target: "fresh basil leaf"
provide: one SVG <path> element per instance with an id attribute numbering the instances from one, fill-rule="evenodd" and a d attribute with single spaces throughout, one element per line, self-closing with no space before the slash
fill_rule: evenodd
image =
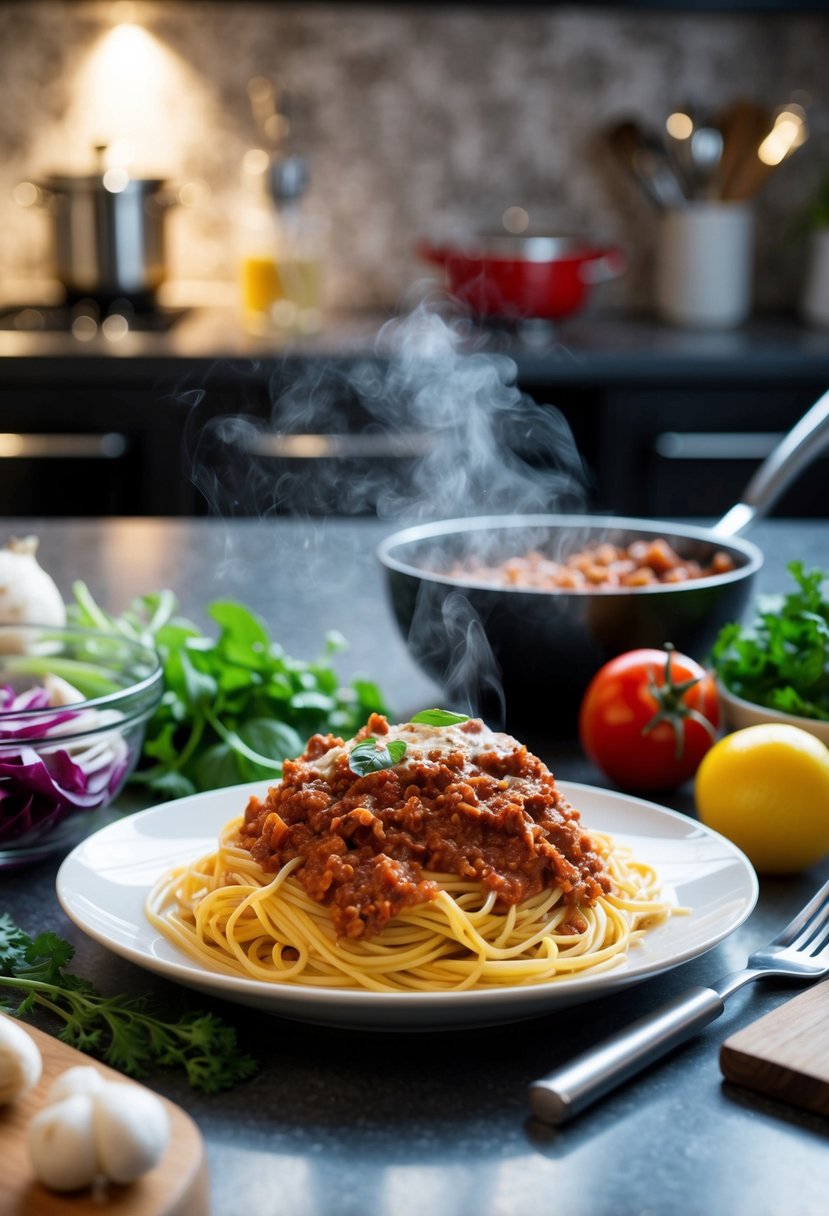
<path id="1" fill-rule="evenodd" d="M 202 752 L 192 767 L 194 781 L 199 788 L 216 789 L 240 783 L 243 779 L 236 763 L 235 753 L 227 743 L 219 742 L 212 745 Z"/>
<path id="2" fill-rule="evenodd" d="M 430 709 L 419 712 L 410 719 L 412 723 L 429 725 L 436 727 L 444 727 L 461 723 L 469 720 L 468 716 L 440 709 Z"/>
<path id="3" fill-rule="evenodd" d="M 372 711 L 381 713 L 385 716 L 389 717 L 389 712 L 385 704 L 381 691 L 376 683 L 365 679 L 357 678 L 353 682 L 353 687 L 360 710 L 367 716 Z"/>
<path id="4" fill-rule="evenodd" d="M 209 674 L 200 670 L 194 665 L 186 651 L 182 651 L 179 658 L 188 700 L 192 706 L 211 703 L 215 700 L 218 690 L 217 681 Z"/>
<path id="5" fill-rule="evenodd" d="M 286 758 L 293 758 L 301 754 L 304 749 L 304 742 L 298 732 L 288 725 L 273 719 L 260 718 L 247 721 L 239 726 L 236 733 L 249 748 L 270 763 L 276 762 L 281 765 Z M 261 775 L 273 777 L 273 769 L 261 768 Z M 260 774 L 258 771 L 251 779 L 257 779 Z"/>
<path id="6" fill-rule="evenodd" d="M 269 678 L 268 682 L 262 687 L 262 693 L 269 698 L 281 703 L 289 700 L 292 695 L 293 691 L 292 687 L 288 679 L 282 673 L 277 673 Z"/>
<path id="7" fill-rule="evenodd" d="M 171 769 L 147 781 L 147 787 L 160 797 L 173 799 L 187 796 L 197 792 L 197 787 L 190 779 L 180 772 Z"/>
<path id="8" fill-rule="evenodd" d="M 252 647 L 268 647 L 270 639 L 264 622 L 253 611 L 241 604 L 233 601 L 214 601 L 207 608 L 208 615 L 225 631 L 237 641 Z"/>
<path id="9" fill-rule="evenodd" d="M 407 746 L 403 740 L 392 740 L 385 746 L 381 744 L 373 737 L 368 737 L 352 749 L 349 755 L 349 768 L 359 776 L 363 776 L 392 767 L 402 759 L 406 752 Z"/>

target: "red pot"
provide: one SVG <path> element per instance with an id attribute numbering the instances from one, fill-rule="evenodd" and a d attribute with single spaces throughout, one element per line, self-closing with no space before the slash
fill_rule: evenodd
<path id="1" fill-rule="evenodd" d="M 465 309 L 477 316 L 514 320 L 529 318 L 556 319 L 575 313 L 584 306 L 593 285 L 616 277 L 625 270 L 626 260 L 621 250 L 608 246 L 596 247 L 576 237 L 547 235 L 513 236 L 504 234 L 489 238 L 483 237 L 463 243 L 434 244 L 422 240 L 417 252 L 425 260 L 444 267 L 449 290 Z"/>

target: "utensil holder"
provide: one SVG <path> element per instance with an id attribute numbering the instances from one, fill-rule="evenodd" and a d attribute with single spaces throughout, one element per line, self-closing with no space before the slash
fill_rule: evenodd
<path id="1" fill-rule="evenodd" d="M 672 325 L 700 328 L 729 328 L 742 324 L 751 312 L 754 244 L 754 217 L 752 209 L 744 204 L 701 201 L 665 211 L 661 218 L 658 237 L 656 276 L 656 302 L 659 315 Z"/>
<path id="2" fill-rule="evenodd" d="M 810 242 L 808 266 L 801 308 L 803 318 L 807 323 L 816 327 L 829 328 L 829 227 L 816 230 L 811 237 Z"/>

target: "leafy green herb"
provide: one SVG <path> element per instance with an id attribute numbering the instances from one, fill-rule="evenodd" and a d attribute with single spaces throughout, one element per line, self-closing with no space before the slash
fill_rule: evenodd
<path id="1" fill-rule="evenodd" d="M 340 634 L 328 634 L 324 655 L 318 662 L 306 663 L 289 656 L 270 637 L 263 621 L 245 606 L 228 600 L 208 604 L 206 612 L 219 628 L 216 639 L 203 633 L 195 624 L 176 615 L 177 600 L 171 591 L 155 592 L 136 599 L 119 617 L 108 616 L 96 603 L 84 583 L 75 583 L 75 601 L 67 610 L 74 624 L 115 631 L 155 646 L 162 657 L 165 695 L 147 727 L 142 757 L 130 780 L 146 785 L 159 797 L 175 797 L 247 781 L 278 779 L 284 759 L 300 754 L 309 735 L 330 732 L 350 738 L 373 711 L 388 714 L 380 691 L 375 683 L 355 678 L 346 688 L 332 667 L 332 656 L 347 645 Z"/>
<path id="2" fill-rule="evenodd" d="M 443 727 L 461 723 L 469 720 L 468 716 L 441 709 L 430 709 L 419 712 L 411 718 L 411 722 L 438 727 Z"/>
<path id="3" fill-rule="evenodd" d="M 730 623 L 721 630 L 712 650 L 712 663 L 721 682 L 734 694 L 750 702 L 799 716 L 829 721 L 829 601 L 826 594 L 828 574 L 817 569 L 806 571 L 801 561 L 791 561 L 787 567 L 798 588 L 782 596 L 759 597 L 754 617 L 749 624 Z"/>
<path id="4" fill-rule="evenodd" d="M 381 744 L 373 737 L 368 737 L 352 749 L 349 755 L 349 766 L 351 770 L 360 776 L 392 767 L 402 759 L 407 749 L 407 744 L 401 740 L 392 740 L 385 746 Z"/>
<path id="5" fill-rule="evenodd" d="M 73 947 L 53 932 L 44 932 L 33 939 L 23 932 L 7 912 L 0 916 L 0 989 L 8 989 L 20 999 L 0 1004 L 5 1011 L 21 1018 L 30 1015 L 37 1008 L 45 1009 L 65 1022 L 58 1038 L 69 1045 L 102 1059 L 105 1063 L 133 1077 L 146 1076 L 153 1066 L 183 1067 L 192 1086 L 207 1093 L 219 1092 L 254 1074 L 258 1063 L 239 1049 L 235 1031 L 210 1012 L 190 1012 L 176 1021 L 165 1021 L 151 1014 L 147 998 L 103 997 L 89 982 L 65 969 L 73 957 Z"/>

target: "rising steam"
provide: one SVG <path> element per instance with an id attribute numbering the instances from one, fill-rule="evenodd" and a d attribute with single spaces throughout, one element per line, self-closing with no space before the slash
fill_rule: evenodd
<path id="1" fill-rule="evenodd" d="M 203 421 L 202 405 L 191 414 L 192 478 L 214 515 L 372 515 L 392 521 L 513 512 L 576 510 L 583 505 L 587 477 L 567 421 L 555 407 L 536 403 L 515 385 L 516 365 L 509 357 L 479 351 L 463 332 L 464 322 L 449 321 L 425 304 L 402 319 L 391 321 L 380 330 L 372 358 L 288 359 L 273 376 L 271 406 L 267 417 L 244 412 Z"/>
<path id="2" fill-rule="evenodd" d="M 216 516 L 300 516 L 321 525 L 326 515 L 368 515 L 396 523 L 463 516 L 577 511 L 584 506 L 588 478 L 567 421 L 554 406 L 536 403 L 516 386 L 516 364 L 508 357 L 482 351 L 462 321 L 446 320 L 430 305 L 420 305 L 404 318 L 391 321 L 380 330 L 372 358 L 287 358 L 273 377 L 270 412 L 265 417 L 241 410 L 233 416 L 206 417 L 210 392 L 191 402 L 190 425 L 193 481 Z M 413 655 L 428 671 L 435 655 L 449 655 L 440 676 L 452 707 L 503 726 L 506 710 L 499 669 L 476 611 L 461 591 L 444 599 L 425 583 L 421 589 L 408 641 Z"/>

